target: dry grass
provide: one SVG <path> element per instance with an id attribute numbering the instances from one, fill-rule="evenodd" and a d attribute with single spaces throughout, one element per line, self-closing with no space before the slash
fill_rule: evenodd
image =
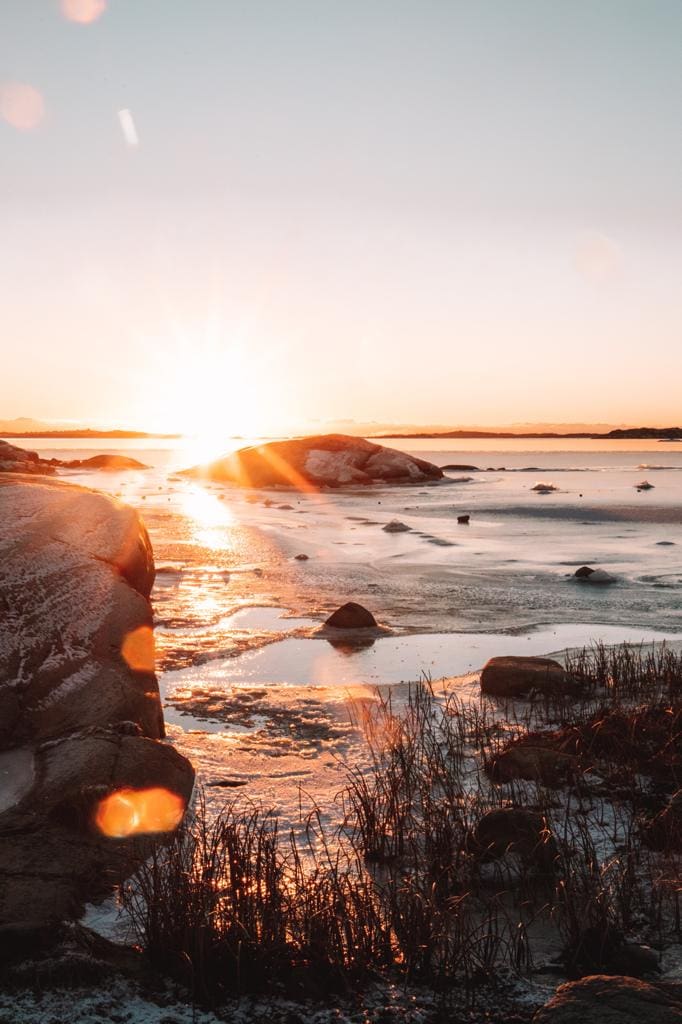
<path id="1" fill-rule="evenodd" d="M 653 804 L 677 785 L 682 659 L 669 651 L 595 647 L 570 657 L 568 670 L 582 681 L 581 700 L 557 698 L 506 705 L 484 700 L 463 704 L 454 693 L 438 693 L 427 678 L 414 686 L 399 713 L 388 699 L 358 711 L 368 744 L 367 763 L 348 769 L 338 829 L 325 830 L 315 809 L 297 832 L 281 835 L 275 818 L 262 808 L 235 800 L 211 823 L 201 800 L 194 816 L 138 873 L 124 897 L 142 945 L 156 966 L 185 982 L 199 1001 L 212 1003 L 241 992 L 282 992 L 292 996 L 319 998 L 380 978 L 447 991 L 455 988 L 470 998 L 503 967 L 516 972 L 533 969 L 533 928 L 553 928 L 566 969 L 575 974 L 615 964 L 629 935 L 662 939 L 680 929 L 678 866 L 672 849 L 647 850 L 640 838 Z M 504 748 L 538 733 L 571 740 L 582 769 L 552 789 L 537 781 L 494 782 L 484 770 Z M 480 821 L 493 808 L 528 809 L 549 823 L 539 845 L 494 856 L 477 839 Z"/>

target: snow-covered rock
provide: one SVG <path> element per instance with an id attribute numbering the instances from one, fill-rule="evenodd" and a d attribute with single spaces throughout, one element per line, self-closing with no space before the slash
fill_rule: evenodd
<path id="1" fill-rule="evenodd" d="M 381 483 L 415 483 L 444 477 L 442 470 L 431 463 L 357 437 L 337 434 L 331 434 L 277 442 L 245 448 L 205 466 L 196 466 L 184 471 L 185 475 L 201 479 L 236 483 L 248 487 L 286 487 L 303 490 L 325 487 L 333 488 Z"/>

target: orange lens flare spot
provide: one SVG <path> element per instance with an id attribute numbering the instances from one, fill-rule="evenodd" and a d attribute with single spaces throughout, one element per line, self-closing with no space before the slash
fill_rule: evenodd
<path id="1" fill-rule="evenodd" d="M 153 673 L 155 668 L 155 649 L 153 632 L 150 627 L 142 626 L 128 633 L 124 638 L 121 648 L 121 654 L 128 666 L 135 671 Z"/>
<path id="2" fill-rule="evenodd" d="M 43 97 L 39 90 L 28 84 L 19 82 L 5 82 L 0 84 L 0 117 L 17 130 L 22 131 L 30 131 L 37 127 L 44 117 L 45 107 Z"/>
<path id="3" fill-rule="evenodd" d="M 182 797 L 162 787 L 154 787 L 142 790 L 122 789 L 111 794 L 99 802 L 94 818 L 96 826 L 101 833 L 112 838 L 123 838 L 138 834 L 168 832 L 175 830 L 182 820 L 185 810 L 185 804 Z"/>
<path id="4" fill-rule="evenodd" d="M 61 0 L 60 7 L 62 14 L 69 20 L 82 24 L 88 24 L 94 22 L 105 12 L 107 4 L 106 0 Z"/>

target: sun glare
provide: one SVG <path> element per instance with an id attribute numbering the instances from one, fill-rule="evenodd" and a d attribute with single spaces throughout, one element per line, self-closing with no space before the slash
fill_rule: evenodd
<path id="1" fill-rule="evenodd" d="M 185 802 L 181 796 L 162 787 L 154 787 L 146 789 L 137 790 L 126 788 L 116 791 L 100 801 L 95 812 L 95 823 L 100 832 L 111 838 L 123 838 L 137 834 L 149 834 L 173 831 L 181 823 L 185 809 Z"/>
<path id="2" fill-rule="evenodd" d="M 266 356 L 263 342 L 257 345 L 242 329 L 231 329 L 214 316 L 207 325 L 192 328 L 179 327 L 171 320 L 167 336 L 144 339 L 144 350 L 150 363 L 149 372 L 155 383 L 151 403 L 147 389 L 143 419 L 160 431 L 181 433 L 187 440 L 185 453 L 188 457 L 186 464 L 206 462 L 218 457 L 268 431 L 281 389 L 270 351 Z"/>

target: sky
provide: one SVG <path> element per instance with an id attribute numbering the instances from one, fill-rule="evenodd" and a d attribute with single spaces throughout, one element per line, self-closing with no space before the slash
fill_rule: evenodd
<path id="1" fill-rule="evenodd" d="M 675 423 L 682 420 L 682 4 L 677 0 L 103 0 L 0 0 L 0 310 L 0 418 L 26 416 L 107 426 L 249 433 L 293 429 L 337 419 L 417 424 L 496 425 L 517 422 Z"/>

